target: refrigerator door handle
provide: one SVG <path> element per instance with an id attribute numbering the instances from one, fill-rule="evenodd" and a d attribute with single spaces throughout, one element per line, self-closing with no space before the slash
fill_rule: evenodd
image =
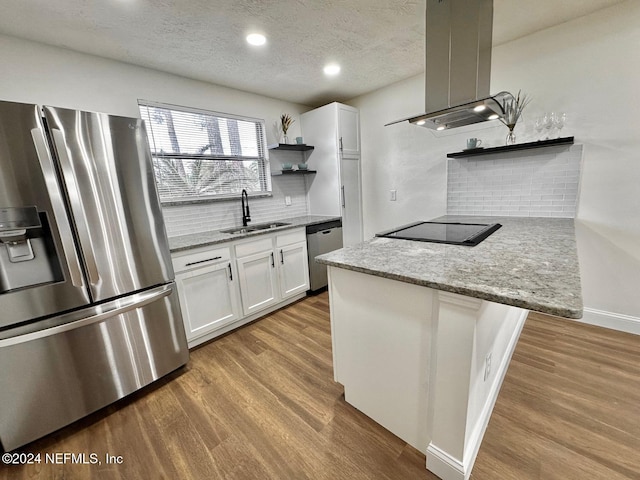
<path id="1" fill-rule="evenodd" d="M 89 234 L 88 223 L 84 213 L 77 183 L 73 175 L 65 174 L 64 178 L 70 202 L 72 203 L 72 209 L 76 222 L 78 233 L 82 244 L 91 246 L 89 248 L 81 250 L 84 257 L 90 284 L 98 284 L 100 280 L 90 235 Z M 66 144 L 62 133 L 59 129 L 51 128 L 52 137 L 56 148 L 56 152 L 63 168 L 63 172 L 72 170 L 72 165 L 67 154 Z"/>
<path id="2" fill-rule="evenodd" d="M 49 160 L 49 156 L 43 135 L 43 131 L 34 127 L 31 131 L 33 141 L 41 168 L 45 178 L 47 190 L 50 198 L 53 211 L 60 233 L 60 240 L 69 272 L 71 283 L 77 287 L 84 287 L 84 283 L 77 258 L 70 225 L 58 185 L 53 165 Z"/>
<path id="3" fill-rule="evenodd" d="M 173 290 L 173 284 L 159 287 L 155 289 L 137 294 L 118 305 L 116 300 L 116 307 L 102 311 L 97 307 L 98 313 L 79 320 L 64 323 L 64 317 L 57 318 L 61 324 L 51 327 L 0 340 L 0 348 L 11 346 L 47 337 L 96 323 L 107 319 L 139 308 L 161 299 L 171 294 Z M 67 315 L 70 316 L 77 315 L 77 311 Z"/>

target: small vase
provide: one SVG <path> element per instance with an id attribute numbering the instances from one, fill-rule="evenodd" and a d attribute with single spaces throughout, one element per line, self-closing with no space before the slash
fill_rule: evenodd
<path id="1" fill-rule="evenodd" d="M 284 134 L 281 139 L 281 142 L 279 143 L 285 144 L 289 144 L 289 140 L 287 135 L 285 134 Z"/>
<path id="2" fill-rule="evenodd" d="M 516 137 L 514 133 L 513 128 L 509 128 L 509 133 L 506 138 L 506 145 L 515 145 L 516 143 Z"/>

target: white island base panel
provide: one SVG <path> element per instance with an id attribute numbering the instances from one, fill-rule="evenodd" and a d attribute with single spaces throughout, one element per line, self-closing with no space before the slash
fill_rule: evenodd
<path id="1" fill-rule="evenodd" d="M 426 469 L 445 480 L 465 480 L 469 477 L 500 388 L 528 312 L 522 309 L 340 268 L 328 266 L 333 353 L 334 379 L 344 386 L 346 401 L 408 443 L 426 454 Z"/>

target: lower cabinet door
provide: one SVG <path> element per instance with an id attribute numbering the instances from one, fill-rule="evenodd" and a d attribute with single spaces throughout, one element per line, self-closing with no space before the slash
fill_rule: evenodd
<path id="1" fill-rule="evenodd" d="M 308 266 L 307 247 L 306 242 L 302 242 L 278 248 L 279 261 L 280 293 L 282 298 L 287 298 L 305 292 L 309 289 L 309 275 Z"/>
<path id="2" fill-rule="evenodd" d="M 240 288 L 244 315 L 249 315 L 279 302 L 274 251 L 270 250 L 243 257 L 237 259 L 238 274 L 240 283 Z"/>
<path id="3" fill-rule="evenodd" d="M 183 314 L 186 334 L 188 341 L 209 333 L 241 318 L 238 299 L 238 285 L 233 273 L 231 263 L 227 262 L 186 272 L 176 274 L 176 281 Z"/>

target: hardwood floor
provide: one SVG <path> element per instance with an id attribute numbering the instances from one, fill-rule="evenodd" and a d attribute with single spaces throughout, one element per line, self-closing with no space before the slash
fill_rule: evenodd
<path id="1" fill-rule="evenodd" d="M 530 313 L 510 365 L 473 471 L 472 478 L 568 480 L 579 479 L 640 479 L 640 337 L 539 314 Z"/>
<path id="2" fill-rule="evenodd" d="M 327 293 L 304 300 L 192 351 L 189 366 L 149 388 L 20 450 L 43 454 L 41 465 L 0 465 L 0 480 L 36 479 L 238 479 L 293 479 L 431 480 L 437 478 L 425 470 L 425 457 L 343 401 L 342 388 L 332 381 L 331 348 Z M 640 479 L 640 338 L 629 335 L 531 313 L 525 327 L 500 394 L 472 475 L 473 480 Z M 44 453 L 97 453 L 101 465 L 57 464 L 45 463 Z M 122 457 L 122 464 L 105 464 L 105 454 Z"/>

